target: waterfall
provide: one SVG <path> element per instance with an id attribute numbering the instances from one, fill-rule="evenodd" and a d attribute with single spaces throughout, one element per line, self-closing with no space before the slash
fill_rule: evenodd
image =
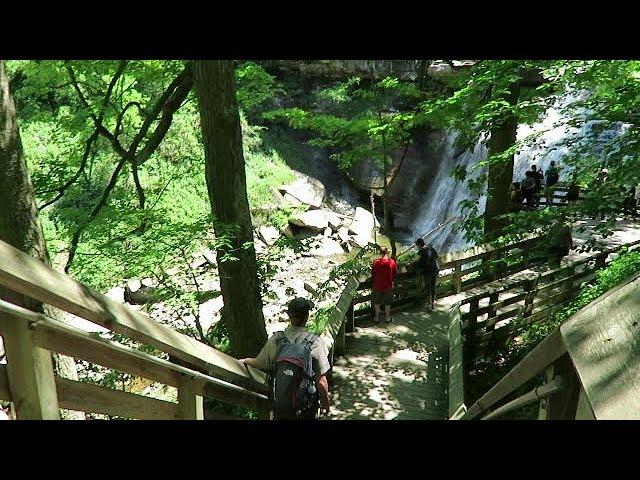
<path id="1" fill-rule="evenodd" d="M 534 164 L 545 172 L 553 159 L 560 168 L 560 181 L 569 181 L 572 169 L 561 161 L 570 152 L 571 146 L 565 143 L 569 140 L 576 142 L 584 141 L 588 136 L 595 135 L 597 151 L 604 156 L 606 146 L 625 132 L 630 126 L 620 122 L 598 129 L 603 122 L 596 120 L 587 120 L 588 111 L 575 109 L 569 115 L 568 111 L 573 103 L 584 98 L 586 93 L 572 93 L 558 98 L 546 111 L 539 122 L 532 125 L 519 125 L 517 132 L 517 141 L 522 140 L 532 135 L 536 137 L 533 142 L 527 142 L 514 156 L 514 181 L 520 181 L 525 177 L 525 172 Z M 472 151 L 468 150 L 455 157 L 455 132 L 447 132 L 435 148 L 437 153 L 436 158 L 430 159 L 438 165 L 429 187 L 413 204 L 415 215 L 409 227 L 410 234 L 401 240 L 408 243 L 429 231 L 452 216 L 460 215 L 459 202 L 472 197 L 466 182 L 455 181 L 451 174 L 455 166 L 464 166 L 473 177 L 483 172 L 475 167 L 486 157 L 487 150 L 482 140 L 477 143 Z M 463 232 L 454 232 L 455 222 L 451 222 L 436 231 L 426 239 L 440 252 L 456 251 L 472 245 L 465 239 Z M 486 200 L 486 192 L 477 200 L 480 214 L 484 211 Z M 572 121 L 576 121 L 576 113 L 579 126 L 572 125 Z"/>
<path id="2" fill-rule="evenodd" d="M 460 215 L 459 203 L 464 200 L 470 198 L 471 194 L 466 183 L 455 180 L 451 175 L 453 168 L 459 165 L 465 166 L 470 174 L 476 176 L 483 172 L 472 171 L 471 168 L 485 158 L 487 150 L 482 142 L 478 142 L 472 151 L 467 150 L 456 157 L 455 153 L 456 149 L 455 145 L 456 133 L 446 133 L 437 148 L 441 155 L 440 159 L 437 163 L 437 169 L 430 187 L 422 198 L 414 204 L 416 211 L 419 215 L 411 226 L 411 238 L 405 238 L 404 241 L 410 241 L 426 233 L 452 217 Z M 450 222 L 437 230 L 426 239 L 439 252 L 453 251 L 463 249 L 469 246 L 462 232 L 453 232 L 454 222 Z M 482 195 L 479 201 L 483 212 L 486 199 L 486 195 Z"/>

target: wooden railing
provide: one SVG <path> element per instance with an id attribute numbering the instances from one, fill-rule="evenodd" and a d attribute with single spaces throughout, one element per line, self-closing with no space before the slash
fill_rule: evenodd
<path id="1" fill-rule="evenodd" d="M 640 240 L 604 250 L 592 256 L 572 263 L 566 266 L 530 277 L 516 280 L 500 287 L 470 296 L 457 305 L 469 305 L 469 311 L 461 315 L 460 323 L 463 336 L 463 368 L 468 368 L 485 353 L 487 347 L 494 341 L 503 341 L 526 325 L 546 320 L 577 297 L 581 283 L 595 279 L 598 270 L 610 263 L 613 255 L 623 249 L 634 250 L 640 247 Z M 540 401 L 539 419 L 578 418 L 589 419 L 594 418 L 584 389 L 581 390 L 578 377 L 561 336 L 561 327 L 558 327 L 494 387 L 475 402 L 461 419 L 474 419 L 485 413 L 520 387 L 544 373 L 544 379 L 541 386 L 505 404 L 483 418 L 490 419 L 496 418 L 532 402 Z M 640 274 L 636 274 L 626 283 L 613 289 L 581 310 L 586 311 L 629 283 L 638 279 Z M 489 301 L 483 307 L 478 306 L 480 298 Z M 500 327 L 498 323 L 513 317 Z"/>
<path id="2" fill-rule="evenodd" d="M 563 308 L 578 296 L 580 284 L 594 279 L 597 271 L 610 263 L 612 254 L 619 252 L 622 248 L 635 249 L 640 245 L 640 240 L 604 250 L 586 258 L 572 262 L 563 267 L 541 273 L 522 275 L 507 282 L 499 281 L 485 285 L 476 293 L 468 294 L 460 303 L 465 352 L 465 365 L 469 366 L 491 346 L 496 342 L 504 342 L 511 335 L 530 324 L 546 320 Z"/>
<path id="3" fill-rule="evenodd" d="M 59 419 L 59 408 L 139 419 L 203 419 L 203 396 L 256 410 L 263 414 L 268 410 L 264 373 L 244 365 L 228 355 L 153 320 L 148 316 L 98 293 L 3 242 L 0 242 L 0 287 L 4 287 L 4 297 L 8 299 L 25 296 L 82 318 L 173 356 L 191 366 L 187 368 L 114 342 L 99 338 L 41 314 L 28 310 L 6 300 L 0 301 L 0 333 L 3 337 L 8 365 L 0 365 L 0 399 L 13 401 L 18 419 Z M 178 404 L 54 376 L 50 352 L 57 352 L 177 388 Z"/>
<path id="4" fill-rule="evenodd" d="M 637 326 L 640 320 L 640 273 L 636 273 L 621 284 L 597 298 L 555 329 L 492 388 L 470 406 L 467 412 L 462 416 L 463 420 L 497 418 L 531 403 L 539 402 L 538 419 L 639 419 L 640 415 L 637 399 L 637 390 L 640 386 L 637 376 L 629 373 L 637 370 L 639 361 Z M 540 383 L 532 390 L 512 400 L 513 394 L 528 383 Z"/>
<path id="5" fill-rule="evenodd" d="M 540 241 L 540 236 L 536 233 L 528 235 L 522 240 L 498 247 L 482 245 L 464 250 L 439 255 L 440 270 L 436 281 L 438 298 L 466 291 L 492 280 L 516 273 L 530 267 L 534 264 L 533 251 Z M 415 299 L 415 287 L 416 273 L 404 271 L 397 275 L 394 287 L 394 298 L 392 306 L 396 307 L 409 303 Z M 355 297 L 353 302 L 355 306 L 371 301 L 371 278 L 363 279 L 357 289 L 365 292 Z M 371 315 L 372 307 L 366 307 L 355 310 L 356 319 Z"/>

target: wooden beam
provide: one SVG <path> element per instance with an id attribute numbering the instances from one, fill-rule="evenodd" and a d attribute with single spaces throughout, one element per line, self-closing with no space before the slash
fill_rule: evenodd
<path id="1" fill-rule="evenodd" d="M 561 375 L 563 379 L 567 382 L 566 388 L 556 394 L 549 397 L 546 400 L 544 415 L 544 420 L 571 420 L 575 418 L 577 403 L 578 405 L 578 396 L 580 389 L 580 384 L 568 354 L 565 354 L 553 363 L 553 376 Z"/>
<path id="2" fill-rule="evenodd" d="M 33 333 L 28 324 L 6 313 L 0 313 L 0 331 L 4 339 L 4 345 L 7 361 L 7 377 L 11 397 L 18 419 L 39 420 L 60 420 L 59 408 L 51 353 L 37 346 L 33 338 Z"/>
<path id="3" fill-rule="evenodd" d="M 82 382 L 56 377 L 57 390 L 60 401 L 60 407 L 90 413 L 97 413 L 135 419 L 150 420 L 173 420 L 177 418 L 177 403 L 165 401 Z"/>
<path id="4" fill-rule="evenodd" d="M 157 420 L 171 420 L 177 418 L 177 404 L 95 385 L 71 380 L 60 377 L 55 377 L 56 388 L 59 401 L 59 407 L 72 410 L 131 418 Z M 11 401 L 8 388 L 7 365 L 0 365 L 0 398 Z"/>
<path id="5" fill-rule="evenodd" d="M 70 277 L 45 265 L 41 262 L 0 240 L 0 284 L 12 290 L 81 317 L 116 332 L 171 354 L 202 369 L 207 373 L 250 388 L 266 391 L 265 380 L 267 375 L 256 369 L 249 369 L 232 357 L 192 338 L 157 322 L 146 315 L 111 299 L 74 280 Z"/>
<path id="6" fill-rule="evenodd" d="M 558 327 L 548 336 L 493 387 L 470 407 L 462 419 L 472 419 L 478 416 L 525 383 L 534 377 L 563 354 L 566 352 Z"/>
<path id="7" fill-rule="evenodd" d="M 0 312 L 10 312 L 16 320 L 24 323 L 29 322 L 33 330 L 34 341 L 39 347 L 130 373 L 140 377 L 177 387 L 186 379 L 190 379 L 200 385 L 200 392 L 206 391 L 208 397 L 250 408 L 256 408 L 267 403 L 266 396 L 227 382 L 206 375 L 190 369 L 105 339 L 97 338 L 91 334 L 4 301 L 0 299 Z"/>
<path id="8" fill-rule="evenodd" d="M 584 388 L 580 388 L 577 408 L 576 409 L 575 420 L 596 420 L 594 413 Z"/>
<path id="9" fill-rule="evenodd" d="M 184 380 L 178 388 L 178 418 L 182 420 L 203 420 L 204 418 L 203 397 L 200 395 L 201 389 L 193 382 L 189 380 Z"/>

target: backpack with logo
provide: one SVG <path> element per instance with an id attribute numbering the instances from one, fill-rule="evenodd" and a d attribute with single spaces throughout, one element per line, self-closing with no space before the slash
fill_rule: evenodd
<path id="1" fill-rule="evenodd" d="M 434 272 L 433 271 L 438 271 L 439 267 L 437 257 L 437 253 L 433 247 L 430 245 L 421 249 L 419 253 L 420 257 L 420 266 L 422 270 Z"/>
<path id="2" fill-rule="evenodd" d="M 319 397 L 316 386 L 311 351 L 312 346 L 318 337 L 310 332 L 299 342 L 290 342 L 282 331 L 276 341 L 276 352 L 271 381 L 271 392 L 274 409 L 275 419 L 297 419 L 312 415 L 317 411 L 319 404 Z"/>

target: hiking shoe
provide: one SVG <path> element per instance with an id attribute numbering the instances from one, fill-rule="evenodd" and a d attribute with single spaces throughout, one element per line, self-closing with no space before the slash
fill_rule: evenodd
<path id="1" fill-rule="evenodd" d="M 387 321 L 386 319 L 386 323 L 389 324 L 393 322 L 393 320 L 391 316 Z"/>

